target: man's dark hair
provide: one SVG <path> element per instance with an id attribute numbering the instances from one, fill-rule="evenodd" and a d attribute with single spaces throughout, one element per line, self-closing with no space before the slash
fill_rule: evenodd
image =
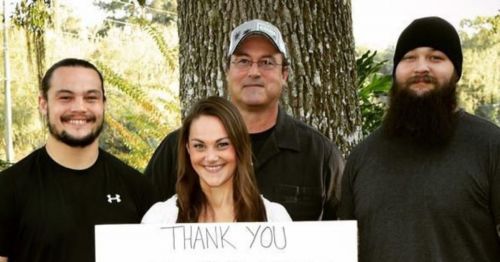
<path id="1" fill-rule="evenodd" d="M 101 82 L 101 87 L 103 94 L 103 99 L 106 100 L 104 89 L 104 80 L 102 75 L 100 71 L 91 63 L 85 60 L 73 58 L 68 58 L 61 60 L 50 67 L 46 72 L 42 80 L 40 90 L 44 98 L 47 99 L 47 94 L 50 87 L 50 81 L 54 71 L 61 67 L 81 67 L 91 69 L 97 72 Z"/>

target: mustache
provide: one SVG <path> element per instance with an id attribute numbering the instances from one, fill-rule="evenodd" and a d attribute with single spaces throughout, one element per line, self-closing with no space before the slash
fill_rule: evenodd
<path id="1" fill-rule="evenodd" d="M 406 81 L 406 85 L 408 86 L 412 84 L 419 83 L 424 82 L 422 83 L 437 84 L 437 79 L 427 74 L 425 75 L 420 75 L 411 77 Z"/>
<path id="2" fill-rule="evenodd" d="M 243 82 L 243 86 L 264 86 L 264 82 L 262 80 L 258 79 L 251 79 Z"/>

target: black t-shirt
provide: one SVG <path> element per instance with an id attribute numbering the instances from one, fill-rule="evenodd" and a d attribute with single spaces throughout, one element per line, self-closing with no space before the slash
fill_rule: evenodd
<path id="1" fill-rule="evenodd" d="M 7 256 L 10 262 L 24 261 L 29 262 L 45 261 L 56 262 L 86 262 L 95 261 L 94 240 L 94 224 L 139 223 L 142 217 L 156 199 L 149 181 L 138 172 L 101 149 L 97 161 L 90 168 L 83 170 L 72 170 L 59 165 L 50 158 L 45 149 L 41 148 L 32 153 L 24 159 L 0 174 L 0 256 Z"/>
<path id="2" fill-rule="evenodd" d="M 252 150 L 253 154 L 258 155 L 262 147 L 265 143 L 274 130 L 275 128 L 275 126 L 274 126 L 269 129 L 259 133 L 255 133 L 251 134 L 250 135 L 252 146 Z"/>
<path id="3" fill-rule="evenodd" d="M 339 214 L 341 219 L 358 219 L 359 235 L 359 262 L 400 262 L 443 261 L 441 262 L 473 261 L 496 262 L 500 261 L 500 240 L 496 231 L 496 225 L 500 224 L 500 128 L 484 120 L 461 111 L 455 132 L 449 144 L 439 149 L 422 147 L 417 144 L 398 139 L 389 139 L 379 130 L 375 132 L 353 150 L 347 162 L 342 183 L 342 193 Z"/>

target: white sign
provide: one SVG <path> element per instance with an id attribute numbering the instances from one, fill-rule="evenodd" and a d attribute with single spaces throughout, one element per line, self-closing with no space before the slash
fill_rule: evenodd
<path id="1" fill-rule="evenodd" d="M 96 248 L 96 262 L 169 262 L 173 261 L 220 262 L 271 262 L 292 262 L 296 261 L 331 262 L 357 262 L 357 221 L 322 221 L 320 222 L 253 223 L 202 223 L 158 225 L 141 225 L 137 224 L 121 225 L 99 225 L 95 226 Z"/>

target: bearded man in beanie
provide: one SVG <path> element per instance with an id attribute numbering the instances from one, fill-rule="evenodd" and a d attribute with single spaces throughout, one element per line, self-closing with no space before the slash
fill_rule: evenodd
<path id="1" fill-rule="evenodd" d="M 403 31 L 398 40 L 394 57 L 393 84 L 390 94 L 390 105 L 382 126 L 356 147 L 348 158 L 342 182 L 342 191 L 339 215 L 340 219 L 357 219 L 359 228 L 359 261 L 402 261 L 406 262 L 437 261 L 500 261 L 500 128 L 489 122 L 462 111 L 457 105 L 456 88 L 462 73 L 462 54 L 459 36 L 451 24 L 439 17 L 426 17 L 414 21 Z"/>

